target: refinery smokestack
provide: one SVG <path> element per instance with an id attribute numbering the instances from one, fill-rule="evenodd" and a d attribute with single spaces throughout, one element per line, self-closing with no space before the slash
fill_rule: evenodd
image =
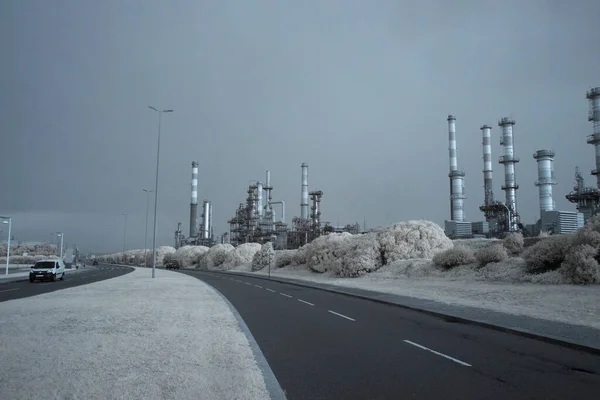
<path id="1" fill-rule="evenodd" d="M 198 200 L 197 196 L 198 176 L 198 162 L 194 161 L 192 163 L 191 195 L 190 213 L 189 237 L 193 238 L 198 235 L 197 228 L 197 218 Z"/>
<path id="2" fill-rule="evenodd" d="M 595 160 L 596 168 L 592 170 L 591 174 L 596 176 L 597 180 L 597 186 L 600 190 L 600 87 L 596 87 L 586 93 L 586 97 L 589 101 L 590 105 L 588 120 L 593 123 L 593 134 L 588 136 L 587 143 L 595 145 Z"/>
<path id="3" fill-rule="evenodd" d="M 464 182 L 465 172 L 458 170 L 456 138 L 455 124 L 456 118 L 450 114 L 447 119 L 448 123 L 449 141 L 449 162 L 450 194 L 451 216 L 451 221 L 464 221 Z"/>
<path id="4" fill-rule="evenodd" d="M 301 167 L 302 169 L 302 177 L 301 200 L 301 217 L 300 215 L 301 220 L 309 220 L 309 203 L 308 180 L 308 166 L 306 163 L 302 163 Z"/>
<path id="5" fill-rule="evenodd" d="M 491 139 L 491 127 L 487 125 L 483 125 L 480 129 L 482 130 L 482 137 L 483 159 L 484 166 L 483 170 L 484 182 L 484 205 L 490 205 L 494 200 L 492 177 L 493 171 L 492 162 Z"/>
<path id="6" fill-rule="evenodd" d="M 510 225 L 508 228 L 509 231 L 517 231 L 519 220 L 517 210 L 516 190 L 520 187 L 516 184 L 515 169 L 515 164 L 519 162 L 519 158 L 514 156 L 514 149 L 513 126 L 516 124 L 514 120 L 506 117 L 502 117 L 498 124 L 502 129 L 502 137 L 500 143 L 503 147 L 503 155 L 499 157 L 499 163 L 504 165 L 505 179 L 505 183 L 501 189 L 505 191 L 506 199 L 506 205 L 510 211 Z"/>
<path id="7" fill-rule="evenodd" d="M 554 211 L 554 203 L 552 195 L 552 186 L 557 184 L 554 178 L 553 164 L 555 152 L 548 150 L 538 150 L 533 154 L 533 158 L 538 162 L 538 180 L 534 182 L 539 189 L 540 217 L 543 211 Z"/>

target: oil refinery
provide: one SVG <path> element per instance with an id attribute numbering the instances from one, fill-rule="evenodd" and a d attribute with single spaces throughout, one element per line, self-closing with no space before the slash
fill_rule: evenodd
<path id="1" fill-rule="evenodd" d="M 456 122 L 457 118 L 453 115 L 447 116 L 449 167 L 450 219 L 445 221 L 445 233 L 449 238 L 500 237 L 509 232 L 521 232 L 527 236 L 537 235 L 542 232 L 553 234 L 570 233 L 580 228 L 600 211 L 600 86 L 589 90 L 586 94 L 590 107 L 588 119 L 593 124 L 593 133 L 587 137 L 587 143 L 595 146 L 595 167 L 590 174 L 596 177 L 596 187 L 586 187 L 580 169 L 576 166 L 574 190 L 566 195 L 566 199 L 575 205 L 577 211 L 556 210 L 553 195 L 553 187 L 557 184 L 554 172 L 555 151 L 548 149 L 540 149 L 534 152 L 532 158 L 537 164 L 537 180 L 533 183 L 538 189 L 539 213 L 536 224 L 523 225 L 517 206 L 519 185 L 516 178 L 516 166 L 520 161 L 515 148 L 514 131 L 516 120 L 503 116 L 498 122 L 501 153 L 497 162 L 503 167 L 504 181 L 500 188 L 505 192 L 503 201 L 495 199 L 493 187 L 492 126 L 485 124 L 480 127 L 482 143 L 484 203 L 478 207 L 483 215 L 482 221 L 468 222 L 464 211 L 467 198 L 465 191 L 466 172 L 459 168 Z M 286 219 L 286 202 L 282 199 L 274 199 L 270 170 L 266 171 L 264 181 L 257 180 L 251 181 L 246 191 L 245 201 L 241 203 L 228 221 L 229 230 L 216 239 L 214 234 L 212 216 L 212 202 L 203 200 L 202 213 L 198 218 L 198 162 L 194 161 L 192 165 L 189 237 L 184 236 L 179 222 L 175 235 L 175 248 L 185 245 L 201 245 L 210 247 L 218 243 L 229 243 L 235 246 L 245 243 L 265 243 L 271 241 L 276 249 L 296 249 L 322 235 L 334 232 L 346 232 L 357 234 L 365 231 L 358 223 L 341 226 L 333 226 L 322 219 L 321 204 L 324 193 L 320 190 L 309 190 L 308 167 L 306 163 L 301 163 L 300 217 L 293 216 L 289 225 Z"/>

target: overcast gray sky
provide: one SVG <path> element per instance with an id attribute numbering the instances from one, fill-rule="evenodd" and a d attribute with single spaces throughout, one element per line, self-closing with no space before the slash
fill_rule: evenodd
<path id="1" fill-rule="evenodd" d="M 309 164 L 309 189 L 323 189 L 322 220 L 340 224 L 367 221 L 367 227 L 412 219 L 429 219 L 441 225 L 449 218 L 447 114 L 456 114 L 459 166 L 466 171 L 466 219 L 483 220 L 478 208 L 483 201 L 480 125 L 492 124 L 493 160 L 500 156 L 498 118 L 513 116 L 517 157 L 518 206 L 524 223 L 533 223 L 539 216 L 534 151 L 548 147 L 557 150 L 555 200 L 558 209 L 575 210 L 563 197 L 573 186 L 575 165 L 580 165 L 590 185 L 595 183 L 588 171 L 594 167 L 593 148 L 584 141 L 592 133 L 585 91 L 600 84 L 600 3 L 596 0 L 437 1 L 335 0 L 280 1 L 40 0 L 7 0 L 0 2 L 0 136 L 0 215 L 13 215 L 16 240 L 49 240 L 51 231 L 64 231 L 67 241 L 91 251 L 118 251 L 123 245 L 124 212 L 128 214 L 127 248 L 143 247 L 146 197 L 141 188 L 153 188 L 156 151 L 157 117 L 147 105 L 176 110 L 164 118 L 159 191 L 158 244 L 173 245 L 173 231 L 180 220 L 188 233 L 191 160 L 200 162 L 199 198 L 213 201 L 215 233 L 223 233 L 238 204 L 244 201 L 249 180 L 264 179 L 264 170 L 271 169 L 275 199 L 287 202 L 288 220 L 299 214 L 301 162 Z M 495 196 L 504 200 L 502 167 L 494 162 Z"/>

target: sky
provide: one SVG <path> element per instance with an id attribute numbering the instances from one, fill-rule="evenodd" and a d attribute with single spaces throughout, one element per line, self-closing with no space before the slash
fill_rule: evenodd
<path id="1" fill-rule="evenodd" d="M 342 224 L 366 221 L 367 228 L 412 219 L 427 219 L 442 225 L 449 216 L 448 147 L 447 115 L 456 115 L 459 167 L 466 172 L 466 220 L 484 220 L 478 207 L 484 202 L 480 125 L 492 125 L 495 197 L 503 201 L 498 119 L 514 117 L 515 153 L 522 161 L 516 165 L 518 208 L 523 223 L 533 223 L 539 216 L 536 163 L 531 154 L 540 149 L 556 150 L 554 199 L 558 210 L 576 210 L 564 197 L 573 187 L 575 165 L 580 166 L 589 186 L 596 184 L 589 172 L 594 166 L 594 150 L 585 140 L 592 131 L 585 92 L 600 84 L 600 23 L 600 3 L 596 0 L 461 1 L 429 0 L 309 0 L 303 1 L 235 0 L 8 0 L 0 2 L 0 191 L 0 215 L 12 216 L 15 240 L 52 240 L 51 232 L 64 231 L 65 241 L 91 253 L 144 247 L 147 195 L 141 190 L 154 188 L 159 117 L 147 107 L 175 109 L 163 116 L 158 193 L 157 245 L 172 245 L 178 221 L 187 235 L 189 228 L 191 161 L 199 161 L 199 200 L 212 200 L 215 235 L 226 231 L 237 206 L 244 201 L 250 180 L 264 180 L 265 170 L 271 169 L 274 200 L 285 200 L 288 222 L 300 213 L 301 163 L 309 165 L 309 190 L 323 190 L 322 220 Z M 151 197 L 149 236 L 151 241 L 153 202 Z"/>

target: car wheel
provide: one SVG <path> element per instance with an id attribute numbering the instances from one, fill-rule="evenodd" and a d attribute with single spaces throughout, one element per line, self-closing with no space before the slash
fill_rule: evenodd
<path id="1" fill-rule="evenodd" d="M 29 280 L 30 283 L 32 283 L 36 280 L 34 278 L 30 277 Z"/>
<path id="2" fill-rule="evenodd" d="M 56 281 L 56 274 L 52 274 L 50 279 L 52 282 Z"/>
<path id="3" fill-rule="evenodd" d="M 64 280 L 64 277 L 65 273 L 63 272 L 60 278 L 60 280 Z"/>

